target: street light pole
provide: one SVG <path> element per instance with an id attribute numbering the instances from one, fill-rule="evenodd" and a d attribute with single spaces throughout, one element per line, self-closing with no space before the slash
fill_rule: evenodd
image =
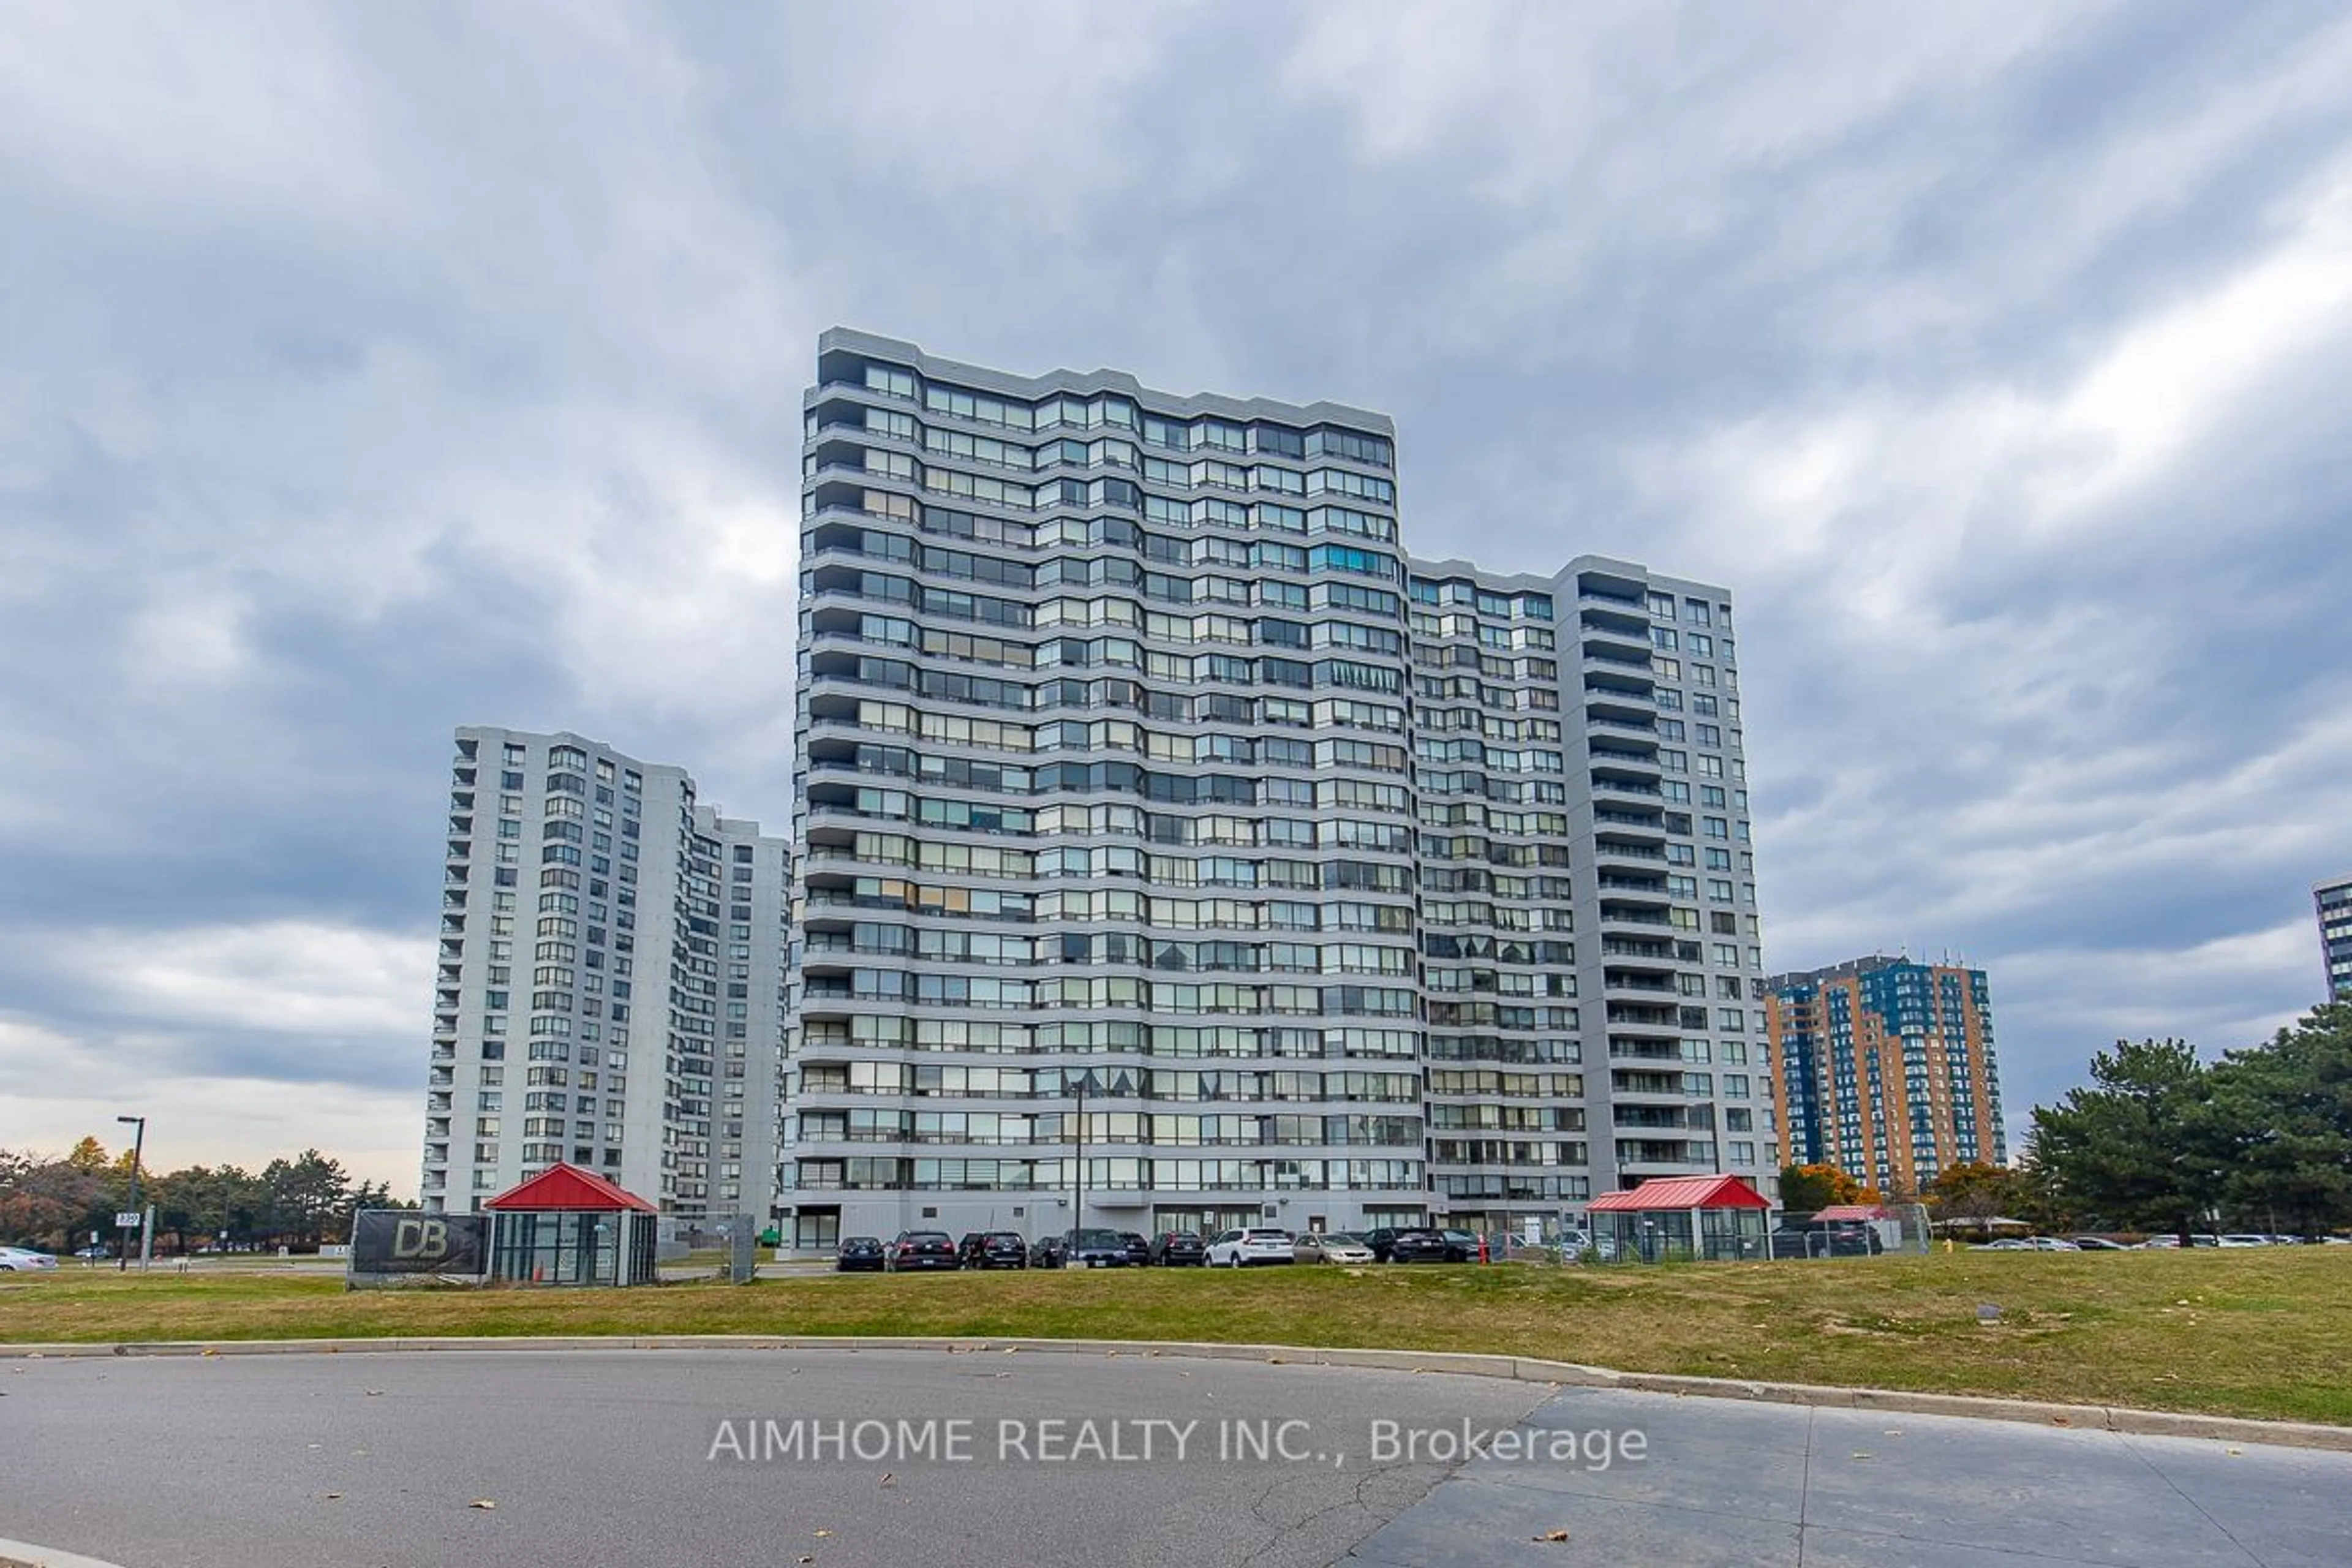
<path id="1" fill-rule="evenodd" d="M 140 1215 L 139 1223 L 142 1241 L 145 1241 L 145 1223 L 141 1200 L 141 1165 L 143 1150 L 144 1116 L 119 1115 L 117 1120 L 119 1123 L 134 1124 L 135 1129 L 131 1173 L 131 1211 Z M 128 1243 L 121 1243 L 122 1249 L 119 1261 L 119 1272 L 128 1272 Z"/>
<path id="2" fill-rule="evenodd" d="M 1073 1221 L 1070 1252 L 1075 1252 L 1079 1245 L 1077 1232 L 1084 1230 L 1083 1218 L 1085 1183 L 1086 1097 L 1094 1074 L 1090 1067 L 1078 1076 L 1076 1091 L 1076 1118 L 1074 1186 Z"/>

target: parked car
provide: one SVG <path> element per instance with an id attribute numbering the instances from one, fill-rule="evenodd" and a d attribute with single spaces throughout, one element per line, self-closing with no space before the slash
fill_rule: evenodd
<path id="1" fill-rule="evenodd" d="M 1447 1262 L 1468 1262 L 1477 1260 L 1480 1249 L 1480 1237 L 1475 1233 L 1458 1229 L 1447 1228 L 1438 1232 L 1447 1247 Z"/>
<path id="2" fill-rule="evenodd" d="M 1148 1267 L 1153 1262 L 1150 1240 L 1140 1234 L 1129 1232 L 1119 1234 L 1128 1249 L 1129 1265 L 1133 1267 Z"/>
<path id="3" fill-rule="evenodd" d="M 1377 1261 L 1384 1263 L 1391 1261 L 1391 1253 L 1396 1236 L 1400 1234 L 1400 1227 L 1377 1227 L 1361 1233 L 1362 1239 L 1373 1251 Z"/>
<path id="4" fill-rule="evenodd" d="M 0 1247 L 0 1272 L 55 1270 L 58 1267 L 58 1259 L 54 1255 L 28 1248 L 11 1247 Z"/>
<path id="5" fill-rule="evenodd" d="M 1360 1236 L 1345 1232 L 1308 1232 L 1297 1237 L 1292 1253 L 1296 1261 L 1303 1263 L 1368 1264 L 1376 1261 L 1374 1253 Z"/>
<path id="6" fill-rule="evenodd" d="M 1061 1236 L 1045 1236 L 1037 1238 L 1029 1247 L 1028 1265 L 1031 1268 L 1057 1268 L 1062 1267 L 1066 1259 L 1065 1241 Z"/>
<path id="7" fill-rule="evenodd" d="M 1978 1250 L 2029 1251 L 2033 1249 L 2028 1241 L 2014 1237 L 2005 1237 L 1977 1245 L 1971 1249 Z"/>
<path id="8" fill-rule="evenodd" d="M 1883 1253 L 1885 1245 L 1876 1229 L 1867 1222 L 1834 1221 L 1823 1223 L 1802 1223 L 1778 1226 L 1767 1238 L 1768 1256 L 1776 1258 L 1866 1257 Z"/>
<path id="9" fill-rule="evenodd" d="M 89 1261 L 110 1259 L 114 1256 L 110 1249 L 101 1245 L 91 1245 L 75 1250 L 72 1255 L 75 1258 Z"/>
<path id="10" fill-rule="evenodd" d="M 1399 1264 L 1422 1262 L 1439 1263 L 1454 1261 L 1444 1236 L 1440 1231 L 1426 1229 L 1397 1230 L 1391 1238 L 1387 1261 Z"/>
<path id="11" fill-rule="evenodd" d="M 2218 1238 L 2218 1246 L 2223 1247 L 2263 1247 L 2272 1245 L 2271 1237 L 2263 1235 L 2246 1233 L 2221 1234 Z"/>
<path id="12" fill-rule="evenodd" d="M 977 1269 L 996 1268 L 1026 1268 L 1029 1263 L 1029 1247 L 1025 1238 L 1013 1232 L 971 1233 L 964 1237 L 959 1247 L 959 1261 L 963 1268 Z"/>
<path id="13" fill-rule="evenodd" d="M 1206 1244 L 1197 1233 L 1187 1230 L 1162 1232 L 1152 1237 L 1152 1263 L 1162 1267 L 1202 1266 L 1204 1262 Z"/>
<path id="14" fill-rule="evenodd" d="M 1206 1266 L 1239 1268 L 1265 1264 L 1289 1264 L 1295 1262 L 1293 1235 L 1280 1228 L 1254 1227 L 1223 1231 L 1208 1244 L 1204 1259 Z"/>
<path id="15" fill-rule="evenodd" d="M 889 1272 L 953 1270 L 960 1269 L 961 1264 L 955 1243 L 945 1232 L 908 1230 L 900 1232 L 887 1249 L 886 1267 Z"/>
<path id="16" fill-rule="evenodd" d="M 884 1243 L 877 1237 L 852 1237 L 842 1240 L 837 1250 L 835 1268 L 839 1272 L 862 1271 L 883 1271 L 886 1268 Z"/>
<path id="17" fill-rule="evenodd" d="M 2052 1252 L 2072 1252 L 2081 1250 L 2077 1243 L 2063 1238 L 2037 1236 L 2026 1238 L 2026 1245 L 2031 1250 Z"/>
<path id="18" fill-rule="evenodd" d="M 1068 1230 L 1063 1234 L 1060 1244 L 1063 1262 L 1089 1268 L 1130 1267 L 1131 1259 L 1125 1239 L 1119 1233 L 1101 1227 Z"/>
<path id="19" fill-rule="evenodd" d="M 2111 1250 L 2118 1251 L 2130 1249 L 2123 1245 L 2103 1237 L 2092 1236 L 2078 1236 L 2070 1238 L 2079 1250 L 2102 1252 Z"/>

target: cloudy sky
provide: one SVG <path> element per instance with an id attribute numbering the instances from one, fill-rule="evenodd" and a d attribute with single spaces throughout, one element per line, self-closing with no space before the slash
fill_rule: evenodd
<path id="1" fill-rule="evenodd" d="M 1398 418 L 1408 545 L 1525 571 L 1599 551 L 1728 583 L 1738 594 L 1769 963 L 1797 968 L 1899 945 L 1991 969 L 2013 1131 L 2116 1036 L 2177 1032 L 2213 1050 L 2254 1041 L 2319 997 L 2309 883 L 2352 865 L 2352 21 L 2339 5 L 1275 6 L 1242 4 L 828 6 L 13 6 L 0 61 L 0 1144 L 54 1151 L 144 1110 L 155 1163 L 258 1159 L 314 1142 L 413 1191 L 451 727 L 572 728 L 693 771 L 730 814 L 786 817 L 800 395 L 821 328 L 845 322 L 1019 372 L 1117 365 L 1161 388 L 1350 401 Z"/>

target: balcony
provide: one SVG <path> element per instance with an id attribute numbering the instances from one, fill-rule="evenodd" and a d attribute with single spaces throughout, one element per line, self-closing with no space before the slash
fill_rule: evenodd
<path id="1" fill-rule="evenodd" d="M 1612 1068 L 1611 1075 L 1611 1091 L 1613 1099 L 1631 1096 L 1679 1101 L 1686 1098 L 1680 1071 L 1650 1071 Z"/>
<path id="2" fill-rule="evenodd" d="M 1654 998 L 1671 998 L 1679 994 L 1676 986 L 1669 981 L 1640 978 L 1626 973 L 1612 969 L 1604 973 L 1603 985 L 1604 997 L 1614 996 L 1640 1002 Z"/>
<path id="3" fill-rule="evenodd" d="M 1588 642 L 1581 648 L 1581 665 L 1586 671 L 1608 674 L 1619 672 L 1637 673 L 1645 687 L 1650 683 L 1653 672 L 1650 653 L 1645 646 L 1639 654 L 1616 651 L 1609 647 Z"/>
<path id="4" fill-rule="evenodd" d="M 1614 687 L 1588 679 L 1584 698 L 1589 721 L 1607 718 L 1632 721 L 1654 716 L 1656 703 L 1646 680 L 1636 688 Z"/>
<path id="5" fill-rule="evenodd" d="M 1661 1031 L 1678 1035 L 1681 1029 L 1680 1006 L 1636 1002 L 1609 1002 L 1605 1004 L 1606 1023 L 1612 1031 L 1621 1028 L 1645 1032 Z"/>
<path id="6" fill-rule="evenodd" d="M 1612 1108 L 1612 1125 L 1621 1129 L 1664 1131 L 1687 1131 L 1696 1126 L 1705 1130 L 1708 1124 L 1703 1121 L 1696 1123 L 1691 1120 L 1692 1112 L 1684 1109 L 1646 1106 L 1617 1105 Z"/>
<path id="7" fill-rule="evenodd" d="M 1616 1157 L 1622 1174 L 1637 1173 L 1647 1174 L 1669 1172 L 1677 1173 L 1713 1169 L 1711 1142 L 1682 1140 L 1621 1140 L 1616 1142 Z"/>
<path id="8" fill-rule="evenodd" d="M 1652 847 L 1644 845 L 1601 839 L 1595 842 L 1594 854 L 1597 862 L 1604 863 L 1627 861 L 1665 863 L 1667 857 L 1663 847 Z M 1655 836 L 1662 844 L 1664 837 L 1662 826 Z"/>
<path id="9" fill-rule="evenodd" d="M 1663 801 L 1664 792 L 1660 784 L 1603 775 L 1597 772 L 1590 777 L 1591 791 L 1596 798 L 1616 797 Z M 1649 818 L 1638 817 L 1632 820 L 1646 823 Z"/>
<path id="10" fill-rule="evenodd" d="M 1647 579 L 1629 576 L 1603 569 L 1596 568 L 1578 574 L 1577 595 L 1579 603 L 1607 606 L 1647 615 Z"/>
<path id="11" fill-rule="evenodd" d="M 1609 772 L 1643 780 L 1656 779 L 1664 771 L 1654 747 L 1646 750 L 1601 744 L 1596 742 L 1589 743 L 1589 755 L 1591 766 L 1596 773 Z"/>
<path id="12" fill-rule="evenodd" d="M 1601 896 L 1601 918 L 1624 918 L 1639 923 L 1655 923 L 1654 911 L 1666 904 L 1672 896 L 1663 878 L 1644 879 L 1603 873 L 1595 879 Z"/>
<path id="13" fill-rule="evenodd" d="M 1591 652 L 1597 649 L 1605 654 L 1633 654 L 1646 667 L 1651 648 L 1646 621 L 1609 624 L 1608 618 L 1587 614 L 1580 619 L 1584 650 Z"/>

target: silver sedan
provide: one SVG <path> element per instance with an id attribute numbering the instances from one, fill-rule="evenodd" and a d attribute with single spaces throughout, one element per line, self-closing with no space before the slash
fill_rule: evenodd
<path id="1" fill-rule="evenodd" d="M 1297 1237 L 1293 1248 L 1295 1260 L 1303 1263 L 1370 1264 L 1376 1260 L 1373 1250 L 1361 1237 L 1352 1234 L 1307 1232 Z"/>

